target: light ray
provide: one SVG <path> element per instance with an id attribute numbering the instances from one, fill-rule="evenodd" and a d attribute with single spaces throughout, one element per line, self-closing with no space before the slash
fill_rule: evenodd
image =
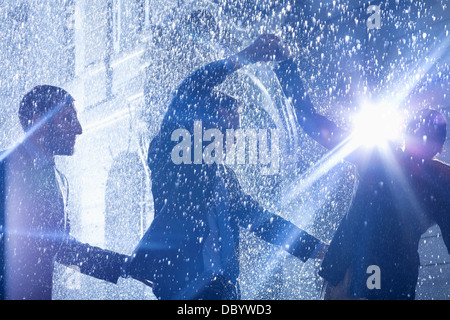
<path id="1" fill-rule="evenodd" d="M 396 84 L 391 88 L 390 93 L 386 91 L 382 96 L 389 97 L 391 105 L 399 106 L 402 105 L 407 98 L 422 79 L 431 69 L 435 64 L 444 54 L 448 53 L 448 48 L 450 44 L 450 36 L 449 38 L 445 29 L 442 33 L 441 39 L 444 38 L 444 40 L 439 42 L 434 49 L 431 54 L 426 57 L 409 68 L 413 72 L 404 73 L 400 75 L 393 81 Z"/>
<path id="2" fill-rule="evenodd" d="M 353 138 L 353 136 L 349 136 L 337 147 L 326 154 L 316 163 L 305 172 L 299 180 L 290 185 L 290 187 L 286 190 L 291 190 L 283 195 L 281 201 L 282 206 L 286 206 L 298 196 L 302 192 L 308 189 L 316 182 L 342 161 L 360 146 L 357 142 L 358 140 Z"/>

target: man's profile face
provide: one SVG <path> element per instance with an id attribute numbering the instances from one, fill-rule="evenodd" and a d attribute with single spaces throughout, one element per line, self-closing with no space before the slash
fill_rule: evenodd
<path id="1" fill-rule="evenodd" d="M 46 149 L 54 155 L 73 155 L 74 152 L 75 142 L 78 135 L 82 134 L 82 127 L 77 117 L 77 113 L 73 101 L 63 106 L 59 112 L 52 117 L 46 127 L 46 135 L 44 142 Z"/>

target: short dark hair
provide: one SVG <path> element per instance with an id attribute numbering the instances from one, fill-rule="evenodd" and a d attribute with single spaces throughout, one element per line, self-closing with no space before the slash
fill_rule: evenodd
<path id="1" fill-rule="evenodd" d="M 19 119 L 23 129 L 27 131 L 34 123 L 35 116 L 41 117 L 54 109 L 64 103 L 70 103 L 74 101 L 73 97 L 65 90 L 56 86 L 44 85 L 40 85 L 35 87 L 25 95 L 21 100 L 18 113 Z"/>

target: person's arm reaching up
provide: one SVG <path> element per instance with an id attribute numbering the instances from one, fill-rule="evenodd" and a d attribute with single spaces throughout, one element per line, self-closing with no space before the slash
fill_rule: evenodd
<path id="1" fill-rule="evenodd" d="M 348 135 L 348 133 L 336 125 L 336 124 L 325 117 L 317 113 L 303 85 L 300 73 L 296 64 L 291 58 L 280 63 L 274 70 L 279 80 L 281 86 L 286 97 L 291 99 L 299 124 L 309 136 L 328 149 L 333 149 L 343 142 Z"/>

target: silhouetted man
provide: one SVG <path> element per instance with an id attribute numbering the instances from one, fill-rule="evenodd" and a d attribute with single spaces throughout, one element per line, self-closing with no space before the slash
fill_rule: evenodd
<path id="1" fill-rule="evenodd" d="M 135 253 L 136 257 L 132 261 L 130 274 L 145 276 L 154 283 L 153 291 L 159 299 L 240 299 L 240 294 L 238 282 L 239 270 L 239 227 L 247 229 L 266 241 L 281 246 L 288 252 L 304 261 L 317 257 L 322 247 L 320 241 L 279 216 L 266 211 L 254 200 L 242 191 L 237 178 L 232 170 L 219 162 L 209 164 L 203 160 L 195 159 L 195 150 L 206 151 L 201 145 L 191 144 L 191 139 L 187 137 L 190 148 L 182 152 L 190 152 L 181 156 L 187 161 L 176 164 L 173 157 L 173 149 L 179 142 L 177 137 L 173 138 L 173 133 L 182 128 L 187 130 L 193 137 L 196 130 L 205 133 L 208 128 L 215 128 L 224 133 L 226 129 L 236 129 L 239 124 L 238 102 L 233 98 L 213 90 L 229 76 L 245 64 L 283 59 L 286 54 L 275 36 L 265 35 L 260 37 L 251 45 L 236 55 L 209 64 L 195 71 L 182 82 L 166 113 L 159 133 L 152 141 L 149 150 L 149 165 L 151 170 L 152 186 L 155 208 L 155 218 Z M 202 127 L 195 129 L 195 120 L 201 121 Z"/>
<path id="2" fill-rule="evenodd" d="M 67 185 L 66 178 L 55 168 L 55 156 L 69 156 L 73 154 L 76 137 L 83 132 L 77 117 L 74 100 L 69 93 L 58 87 L 44 85 L 36 87 L 24 96 L 20 104 L 19 118 L 26 135 L 24 141 L 13 148 L 3 152 L 1 156 L 2 172 L 2 217 L 1 252 L 2 256 L 1 277 L 3 298 L 16 300 L 29 299 L 52 299 L 52 279 L 55 261 L 68 266 L 77 266 L 81 272 L 94 277 L 115 283 L 121 274 L 123 264 L 127 257 L 119 254 L 78 242 L 70 234 L 70 225 L 65 209 L 65 204 L 61 188 Z"/>
<path id="3" fill-rule="evenodd" d="M 325 299 L 414 299 L 420 261 L 418 251 L 420 237 L 428 228 L 437 223 L 440 227 L 445 245 L 450 249 L 450 166 L 435 159 L 435 155 L 441 152 L 446 138 L 446 120 L 439 112 L 427 109 L 421 111 L 409 122 L 406 132 L 404 149 L 391 144 L 387 149 L 370 149 L 361 147 L 345 158 L 357 165 L 359 178 L 358 187 L 349 211 L 340 223 L 322 264 L 320 274 L 328 283 Z M 290 59 L 279 64 L 276 72 L 287 98 L 291 98 L 300 124 L 308 135 L 330 150 L 340 146 L 351 134 L 340 128 L 332 121 L 317 113 L 304 89 L 297 65 Z M 368 279 L 372 274 L 379 278 Z"/>

